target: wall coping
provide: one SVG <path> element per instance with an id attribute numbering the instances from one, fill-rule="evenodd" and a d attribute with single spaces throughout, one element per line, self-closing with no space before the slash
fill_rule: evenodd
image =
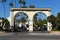
<path id="1" fill-rule="evenodd" d="M 51 9 L 49 8 L 10 8 L 10 11 L 51 11 Z"/>

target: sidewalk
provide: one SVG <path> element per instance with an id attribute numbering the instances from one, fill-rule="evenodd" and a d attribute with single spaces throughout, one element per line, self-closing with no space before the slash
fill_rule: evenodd
<path id="1" fill-rule="evenodd" d="M 60 37 L 60 31 L 54 31 L 50 32 L 49 33 L 47 32 L 16 32 L 19 34 L 23 33 L 21 34 L 24 35 L 34 35 L 41 36 L 39 35 L 44 36 L 42 35 L 48 36 L 52 36 L 54 35 L 58 36 L 59 35 Z M 0 35 L 4 35 L 2 34 L 6 35 L 4 34 L 8 35 L 6 34 L 12 34 L 13 36 L 14 32 L 7 33 L 3 31 L 0 31 Z"/>
<path id="2" fill-rule="evenodd" d="M 0 31 L 0 34 L 7 33 L 4 31 Z"/>
<path id="3" fill-rule="evenodd" d="M 59 35 L 60 37 L 60 31 L 54 31 L 50 32 L 40 32 L 42 33 L 38 32 L 33 32 L 28 34 L 31 35 L 46 35 L 44 36 L 48 35 L 50 36 L 54 35 L 58 36 Z"/>
<path id="4" fill-rule="evenodd" d="M 60 31 L 53 31 L 49 34 L 56 35 L 60 35 Z"/>

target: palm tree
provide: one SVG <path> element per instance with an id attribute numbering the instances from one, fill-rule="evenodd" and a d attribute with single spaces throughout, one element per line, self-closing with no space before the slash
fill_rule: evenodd
<path id="1" fill-rule="evenodd" d="M 18 2 L 20 5 L 21 7 L 22 0 L 19 0 Z"/>
<path id="2" fill-rule="evenodd" d="M 6 18 L 5 8 L 5 4 L 6 0 L 1 0 L 2 4 L 3 2 L 4 13 L 4 17 Z"/>
<path id="3" fill-rule="evenodd" d="M 15 9 L 16 7 L 16 0 L 15 1 Z"/>
<path id="4" fill-rule="evenodd" d="M 23 8 L 27 8 L 29 7 L 23 6 L 20 7 Z"/>
<path id="5" fill-rule="evenodd" d="M 22 1 L 22 5 L 25 6 L 26 2 L 27 1 Z"/>
<path id="6" fill-rule="evenodd" d="M 12 9 L 13 6 L 13 3 L 10 2 L 9 5 Z"/>
<path id="7" fill-rule="evenodd" d="M 35 8 L 35 5 L 31 4 L 30 3 L 29 8 Z"/>
<path id="8" fill-rule="evenodd" d="M 14 8 L 14 0 L 11 1 L 13 2 L 11 2 L 13 5 Z"/>
<path id="9" fill-rule="evenodd" d="M 26 3 L 26 1 L 22 0 L 17 1 L 19 2 L 20 5 L 21 3 L 21 8 L 24 8 Z"/>

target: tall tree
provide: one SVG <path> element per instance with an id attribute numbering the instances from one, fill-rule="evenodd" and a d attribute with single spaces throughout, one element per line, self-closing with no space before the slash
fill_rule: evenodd
<path id="1" fill-rule="evenodd" d="M 57 24 L 59 31 L 60 29 L 60 12 L 58 12 L 56 20 L 56 24 Z"/>
<path id="2" fill-rule="evenodd" d="M 34 25 L 35 23 L 37 20 L 37 18 L 38 14 L 34 15 L 33 19 L 34 17 Z"/>
<path id="3" fill-rule="evenodd" d="M 30 3 L 29 8 L 35 8 L 35 5 L 31 4 Z"/>
<path id="4" fill-rule="evenodd" d="M 33 22 L 34 21 L 33 23 L 35 27 L 38 22 L 37 19 L 38 14 L 36 14 L 36 16 L 35 14 L 33 18 L 34 18 Z"/>
<path id="5" fill-rule="evenodd" d="M 53 15 L 52 15 L 48 17 L 47 20 L 47 21 L 52 23 L 52 28 L 54 29 L 56 26 L 56 17 Z"/>
<path id="6" fill-rule="evenodd" d="M 56 16 L 52 15 L 48 17 L 47 20 L 48 21 L 53 22 L 51 21 L 55 21 L 55 17 Z"/>
<path id="7" fill-rule="evenodd" d="M 27 22 L 26 21 L 26 20 L 23 16 L 21 19 L 22 24 L 23 23 Z"/>
<path id="8" fill-rule="evenodd" d="M 5 4 L 6 0 L 1 0 L 2 4 L 3 2 L 4 13 L 4 17 L 6 18 L 5 6 Z"/>
<path id="9" fill-rule="evenodd" d="M 16 7 L 16 0 L 15 1 L 15 9 Z"/>
<path id="10" fill-rule="evenodd" d="M 21 8 L 29 8 L 26 6 L 21 6 Z"/>
<path id="11" fill-rule="evenodd" d="M 13 3 L 11 2 L 10 1 L 9 5 L 12 9 L 13 7 Z"/>
<path id="12" fill-rule="evenodd" d="M 10 7 L 12 8 L 16 7 L 14 5 L 14 0 L 11 0 L 11 2 L 9 4 Z"/>
<path id="13" fill-rule="evenodd" d="M 20 24 L 20 22 L 25 23 L 26 22 L 28 17 L 26 17 L 28 16 L 23 13 L 22 12 L 23 16 L 21 18 L 21 13 L 20 13 L 15 16 L 15 20 L 17 20 Z"/>
<path id="14" fill-rule="evenodd" d="M 11 3 L 13 6 L 14 8 L 14 0 L 12 0 Z"/>
<path id="15" fill-rule="evenodd" d="M 21 3 L 21 8 L 28 8 L 25 6 L 26 2 L 25 0 L 19 0 L 20 1 L 18 1 L 20 5 Z"/>

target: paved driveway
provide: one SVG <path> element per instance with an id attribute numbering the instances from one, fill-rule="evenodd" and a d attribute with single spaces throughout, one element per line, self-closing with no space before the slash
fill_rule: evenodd
<path id="1" fill-rule="evenodd" d="M 55 35 L 52 35 L 48 33 L 32 33 L 20 32 L 15 32 L 11 33 L 6 33 L 1 35 L 0 33 L 0 40 L 60 40 L 60 34 L 59 36 Z"/>

